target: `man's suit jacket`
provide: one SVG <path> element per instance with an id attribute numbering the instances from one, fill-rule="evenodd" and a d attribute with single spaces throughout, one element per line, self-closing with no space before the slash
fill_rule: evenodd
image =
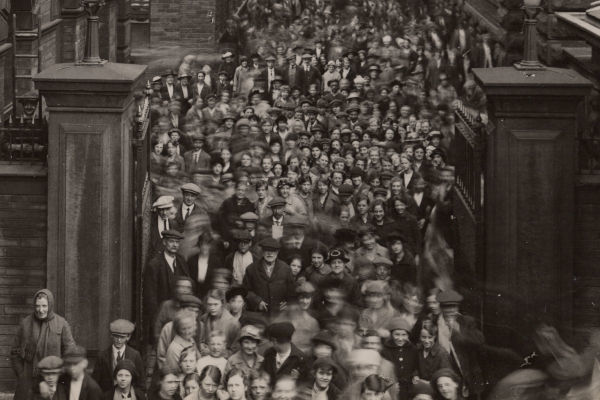
<path id="1" fill-rule="evenodd" d="M 185 227 L 185 222 L 184 217 L 182 213 L 183 208 L 183 204 L 181 204 L 177 209 L 177 213 L 175 217 L 175 219 L 177 222 L 178 226 L 183 227 Z M 190 214 L 190 217 L 196 215 L 205 215 L 205 212 L 196 204 L 194 204 L 194 206 Z"/>
<path id="2" fill-rule="evenodd" d="M 143 284 L 143 290 L 144 320 L 146 324 L 146 333 L 150 333 L 152 327 L 160 304 L 165 301 L 174 297 L 174 290 L 173 286 L 176 276 L 186 276 L 190 277 L 188 267 L 182 256 L 176 254 L 175 261 L 175 271 L 173 272 L 167 262 L 163 252 L 150 260 L 144 271 Z"/>
<path id="3" fill-rule="evenodd" d="M 263 370 L 270 375 L 272 382 L 276 382 L 277 378 L 287 375 L 295 376 L 300 379 L 304 379 L 307 375 L 307 359 L 303 352 L 293 344 L 291 344 L 291 352 L 287 359 L 282 364 L 279 369 L 277 369 L 276 362 L 276 350 L 272 347 L 267 349 L 264 354 L 264 358 L 262 366 Z"/>
<path id="4" fill-rule="evenodd" d="M 111 345 L 110 347 L 99 353 L 98 357 L 95 364 L 92 377 L 98 384 L 104 393 L 114 388 L 113 371 L 113 350 Z M 143 361 L 139 352 L 127 345 L 124 352 L 123 357 L 125 359 L 131 360 L 135 365 L 138 376 L 143 376 L 145 369 Z M 144 381 L 137 381 L 138 385 Z"/>
<path id="5" fill-rule="evenodd" d="M 207 85 L 208 84 L 204 84 L 200 92 L 197 84 L 194 84 L 192 88 L 194 102 L 195 104 L 199 96 L 201 98 L 204 100 L 204 105 L 206 105 L 206 99 L 209 95 L 214 93 L 213 89 L 212 87 Z"/>
<path id="6" fill-rule="evenodd" d="M 185 169 L 188 174 L 192 173 L 199 169 L 209 169 L 210 167 L 211 157 L 207 152 L 203 150 L 200 154 L 196 163 L 193 156 L 194 154 L 194 149 L 186 152 L 183 156 L 185 163 Z"/>
<path id="7" fill-rule="evenodd" d="M 179 95 L 181 96 L 181 101 L 180 99 L 182 109 L 181 112 L 181 116 L 184 117 L 189 109 L 190 109 L 194 98 L 194 93 L 193 86 L 189 85 L 187 87 L 187 95 L 188 96 L 184 95 L 183 90 L 181 85 L 179 84 L 177 87 Z"/>
<path id="8" fill-rule="evenodd" d="M 347 79 L 351 81 L 352 84 L 354 79 L 357 75 L 357 74 L 354 68 L 350 67 L 350 69 L 348 70 L 341 70 L 340 73 L 342 77 L 342 79 Z"/>
<path id="9" fill-rule="evenodd" d="M 159 232 L 158 222 L 158 218 L 156 214 L 153 214 L 151 218 L 150 240 L 149 255 L 150 259 L 156 255 L 161 254 L 164 249 L 162 242 L 162 238 Z M 183 226 L 179 225 L 176 219 L 169 219 L 169 228 L 177 230 L 181 232 L 183 231 Z"/>
<path id="10" fill-rule="evenodd" d="M 215 246 L 211 246 L 208 256 L 208 263 L 206 275 L 203 283 L 198 282 L 198 260 L 201 254 L 196 254 L 188 259 L 188 269 L 191 277 L 195 285 L 195 292 L 198 297 L 203 298 L 212 287 L 214 278 L 218 269 L 223 267 L 221 254 L 219 254 Z"/>
<path id="11" fill-rule="evenodd" d="M 79 400 L 103 400 L 103 393 L 101 389 L 95 380 L 90 376 L 86 373 L 83 380 L 79 397 Z M 70 387 L 71 379 L 69 375 L 64 375 L 61 380 L 65 386 L 67 399 L 70 397 Z"/>
<path id="12" fill-rule="evenodd" d="M 287 84 L 289 79 L 287 71 L 282 71 L 280 68 L 274 67 L 274 76 L 278 75 L 282 77 L 283 81 Z M 265 83 L 265 88 L 270 92 L 272 88 L 268 88 L 268 68 L 265 68 L 261 73 L 259 76 Z"/>
<path id="13" fill-rule="evenodd" d="M 280 302 L 287 302 L 289 296 L 295 293 L 295 285 L 290 268 L 285 262 L 277 259 L 274 266 L 270 277 L 266 274 L 262 259 L 257 261 L 247 267 L 243 282 L 243 286 L 248 290 L 247 300 L 248 304 L 248 308 L 252 311 L 259 311 L 258 306 L 262 300 L 268 305 L 268 313 L 272 315 L 280 312 Z"/>
<path id="14" fill-rule="evenodd" d="M 319 71 L 315 68 L 311 66 L 309 71 L 305 71 L 304 66 L 300 66 L 297 71 L 296 78 L 297 82 L 297 86 L 301 89 L 301 92 L 305 95 L 307 95 L 310 84 L 317 84 L 317 87 L 320 87 L 321 75 Z"/>
<path id="15" fill-rule="evenodd" d="M 179 99 L 181 102 L 182 94 L 180 87 L 176 84 L 173 84 L 173 95 L 171 96 L 170 97 L 166 83 L 161 89 L 161 98 L 164 102 L 164 100 L 169 101 Z"/>

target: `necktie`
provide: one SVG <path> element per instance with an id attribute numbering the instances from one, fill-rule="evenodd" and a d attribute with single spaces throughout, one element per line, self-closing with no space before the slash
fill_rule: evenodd
<path id="1" fill-rule="evenodd" d="M 191 207 L 188 207 L 187 210 L 186 214 L 184 219 L 187 219 L 190 215 L 191 211 Z"/>
<path id="2" fill-rule="evenodd" d="M 173 259 L 172 267 L 173 271 L 174 274 L 176 270 L 176 259 Z"/>
<path id="3" fill-rule="evenodd" d="M 124 355 L 123 352 L 118 352 L 117 355 L 117 362 L 122 360 L 124 359 Z"/>
<path id="4" fill-rule="evenodd" d="M 163 231 L 168 230 L 167 224 L 167 220 L 163 220 Z"/>
<path id="5" fill-rule="evenodd" d="M 199 162 L 199 153 L 200 152 L 194 154 L 194 162 L 197 163 Z"/>

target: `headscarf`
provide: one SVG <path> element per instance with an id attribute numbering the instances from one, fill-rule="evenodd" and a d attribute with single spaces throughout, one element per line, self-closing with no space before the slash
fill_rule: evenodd
<path id="1" fill-rule="evenodd" d="M 53 313 L 54 305 L 54 297 L 52 293 L 49 289 L 41 289 L 35 293 L 33 298 L 34 300 L 34 305 L 36 300 L 40 294 L 44 294 L 46 297 L 48 301 L 48 313 L 46 318 L 42 320 L 39 319 L 35 314 L 33 315 L 35 319 L 41 322 L 52 320 L 54 317 L 54 311 Z"/>

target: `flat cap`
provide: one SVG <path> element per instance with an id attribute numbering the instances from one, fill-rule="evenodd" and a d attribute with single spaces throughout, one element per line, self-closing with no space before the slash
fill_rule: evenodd
<path id="1" fill-rule="evenodd" d="M 433 130 L 428 133 L 427 137 L 431 138 L 436 137 L 441 137 L 443 136 L 441 132 L 437 130 Z"/>
<path id="2" fill-rule="evenodd" d="M 402 243 L 406 243 L 407 239 L 405 235 L 401 232 L 397 230 L 394 230 L 387 235 L 386 239 L 390 245 L 393 241 L 401 241 Z"/>
<path id="3" fill-rule="evenodd" d="M 296 288 L 296 293 L 300 296 L 310 294 L 308 295 L 312 295 L 316 290 L 314 286 L 311 282 L 307 281 L 306 281 Z"/>
<path id="4" fill-rule="evenodd" d="M 184 235 L 178 231 L 174 229 L 170 229 L 162 232 L 162 238 L 164 239 L 169 238 L 173 239 L 177 239 L 181 240 L 184 239 Z"/>
<path id="5" fill-rule="evenodd" d="M 258 328 L 256 326 L 252 325 L 246 325 L 241 328 L 239 340 L 247 339 L 251 339 L 260 342 L 261 338 L 260 332 Z"/>
<path id="6" fill-rule="evenodd" d="M 339 372 L 338 371 L 338 366 L 335 362 L 334 360 L 329 357 L 320 357 L 315 360 L 312 366 L 312 370 L 316 371 L 319 369 L 325 370 L 326 369 L 330 369 L 335 373 Z"/>
<path id="7" fill-rule="evenodd" d="M 126 370 L 129 371 L 133 378 L 134 383 L 136 381 L 138 376 L 138 372 L 133 361 L 129 359 L 121 359 L 123 360 L 119 360 L 115 366 L 113 373 L 114 377 L 116 378 L 117 373 L 122 370 Z"/>
<path id="8" fill-rule="evenodd" d="M 346 109 L 346 112 L 349 114 L 353 112 L 357 112 L 357 114 L 360 110 L 359 106 L 355 105 L 352 105 Z"/>
<path id="9" fill-rule="evenodd" d="M 390 294 L 390 289 L 389 285 L 386 281 L 378 280 L 368 280 L 363 283 L 362 287 L 362 291 L 365 295 L 374 294 Z"/>
<path id="10" fill-rule="evenodd" d="M 411 392 L 413 397 L 420 395 L 427 395 L 431 396 L 432 399 L 434 395 L 434 391 L 430 384 L 426 383 L 423 382 L 423 381 L 419 381 L 415 384 L 413 384 Z"/>
<path id="11" fill-rule="evenodd" d="M 153 203 L 152 207 L 155 208 L 160 209 L 171 208 L 173 207 L 174 197 L 172 196 L 161 196 Z"/>
<path id="12" fill-rule="evenodd" d="M 241 242 L 242 241 L 250 241 L 252 240 L 252 236 L 248 230 L 244 229 L 236 229 L 232 231 L 232 235 L 234 239 Z"/>
<path id="13" fill-rule="evenodd" d="M 352 167 L 350 171 L 350 176 L 351 178 L 358 177 L 363 177 L 364 175 L 364 170 L 359 167 L 355 166 L 356 167 Z"/>
<path id="14" fill-rule="evenodd" d="M 354 193 L 354 189 L 352 185 L 348 184 L 344 184 L 340 186 L 338 190 L 340 195 L 343 195 L 350 196 Z"/>
<path id="15" fill-rule="evenodd" d="M 63 360 L 65 364 L 76 364 L 85 359 L 86 357 L 86 349 L 81 346 L 77 345 L 72 346 L 68 347 L 63 355 Z"/>
<path id="16" fill-rule="evenodd" d="M 176 75 L 174 71 L 172 70 L 174 69 L 168 69 L 161 75 L 164 77 L 170 76 L 174 76 Z"/>
<path id="17" fill-rule="evenodd" d="M 268 237 L 264 239 L 258 244 L 264 249 L 268 249 L 279 250 L 280 248 L 280 244 L 278 240 L 272 238 L 272 237 Z"/>
<path id="18" fill-rule="evenodd" d="M 463 296 L 457 292 L 451 289 L 437 293 L 437 300 L 441 306 L 448 306 L 457 305 L 461 303 L 463 299 Z"/>
<path id="19" fill-rule="evenodd" d="M 330 331 L 326 330 L 321 330 L 321 331 L 317 333 L 314 337 L 312 337 L 311 341 L 313 345 L 321 343 L 330 346 L 334 352 L 337 348 L 337 345 L 334 339 L 333 340 L 333 335 Z"/>
<path id="20" fill-rule="evenodd" d="M 386 197 L 388 193 L 387 189 L 381 187 L 377 187 L 373 190 L 373 194 L 376 196 L 382 196 Z"/>
<path id="21" fill-rule="evenodd" d="M 284 227 L 293 228 L 305 228 L 307 225 L 307 218 L 293 215 L 289 215 L 284 222 Z"/>
<path id="22" fill-rule="evenodd" d="M 189 294 L 183 294 L 179 296 L 179 301 L 182 307 L 194 307 L 201 308 L 202 306 L 202 300 L 197 297 L 193 295 Z"/>
<path id="23" fill-rule="evenodd" d="M 407 332 L 411 332 L 411 327 L 409 323 L 404 318 L 400 317 L 395 317 L 389 322 L 387 326 L 390 331 L 390 332 L 396 330 L 403 330 Z"/>
<path id="24" fill-rule="evenodd" d="M 431 375 L 430 383 L 433 388 L 436 388 L 437 384 L 437 380 L 442 377 L 447 377 L 451 379 L 457 383 L 460 383 L 460 379 L 459 375 L 450 368 L 442 368 L 434 372 L 432 376 Z"/>
<path id="25" fill-rule="evenodd" d="M 289 322 L 277 322 L 279 323 L 274 323 L 269 326 L 267 330 L 269 337 L 274 339 L 278 341 L 291 341 L 292 335 L 294 334 L 295 330 L 294 326 Z"/>
<path id="26" fill-rule="evenodd" d="M 238 127 L 244 126 L 249 127 L 250 125 L 250 121 L 246 118 L 242 118 L 237 121 L 235 126 Z"/>
<path id="27" fill-rule="evenodd" d="M 442 149 L 438 148 L 435 148 L 431 153 L 431 158 L 432 158 L 437 155 L 438 156 L 440 156 L 444 161 L 446 158 L 445 152 Z"/>
<path id="28" fill-rule="evenodd" d="M 222 56 L 222 58 L 224 58 L 233 57 L 233 53 L 230 51 L 226 51 Z"/>
<path id="29" fill-rule="evenodd" d="M 124 319 L 118 319 L 111 322 L 109 326 L 110 332 L 115 334 L 126 335 L 130 335 L 135 329 L 135 325 L 131 321 Z"/>
<path id="30" fill-rule="evenodd" d="M 238 286 L 234 286 L 227 290 L 226 295 L 225 294 L 226 301 L 228 301 L 236 297 L 236 296 L 240 296 L 243 298 L 247 297 L 248 292 L 244 287 Z"/>
<path id="31" fill-rule="evenodd" d="M 201 189 L 196 184 L 189 182 L 191 183 L 187 183 L 181 186 L 181 191 L 184 192 L 192 193 L 197 195 L 201 194 Z"/>
<path id="32" fill-rule="evenodd" d="M 253 212 L 249 211 L 250 212 L 246 212 L 240 215 L 240 219 L 245 222 L 254 222 L 258 221 L 259 218 L 258 215 Z"/>
<path id="33" fill-rule="evenodd" d="M 281 197 L 275 197 L 271 200 L 270 200 L 267 206 L 271 208 L 274 207 L 281 206 L 285 206 L 286 204 L 286 200 Z"/>
<path id="34" fill-rule="evenodd" d="M 62 369 L 64 362 L 60 357 L 56 356 L 47 356 L 38 362 L 37 367 L 41 372 L 50 373 L 60 373 Z"/>
<path id="35" fill-rule="evenodd" d="M 276 61 L 276 59 L 273 55 L 267 55 L 269 56 L 265 57 L 265 61 L 274 61 L 272 62 Z"/>
<path id="36" fill-rule="evenodd" d="M 161 83 L 162 81 L 162 77 L 160 76 L 154 76 L 152 79 L 152 83 Z"/>

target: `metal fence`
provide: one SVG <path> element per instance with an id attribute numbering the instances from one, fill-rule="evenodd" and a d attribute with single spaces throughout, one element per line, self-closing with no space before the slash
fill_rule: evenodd
<path id="1" fill-rule="evenodd" d="M 36 112 L 31 116 L 22 115 L 16 121 L 11 117 L 0 126 L 0 161 L 19 162 L 34 162 L 45 163 L 47 158 L 48 130 L 46 121 L 42 118 L 36 117 Z"/>

